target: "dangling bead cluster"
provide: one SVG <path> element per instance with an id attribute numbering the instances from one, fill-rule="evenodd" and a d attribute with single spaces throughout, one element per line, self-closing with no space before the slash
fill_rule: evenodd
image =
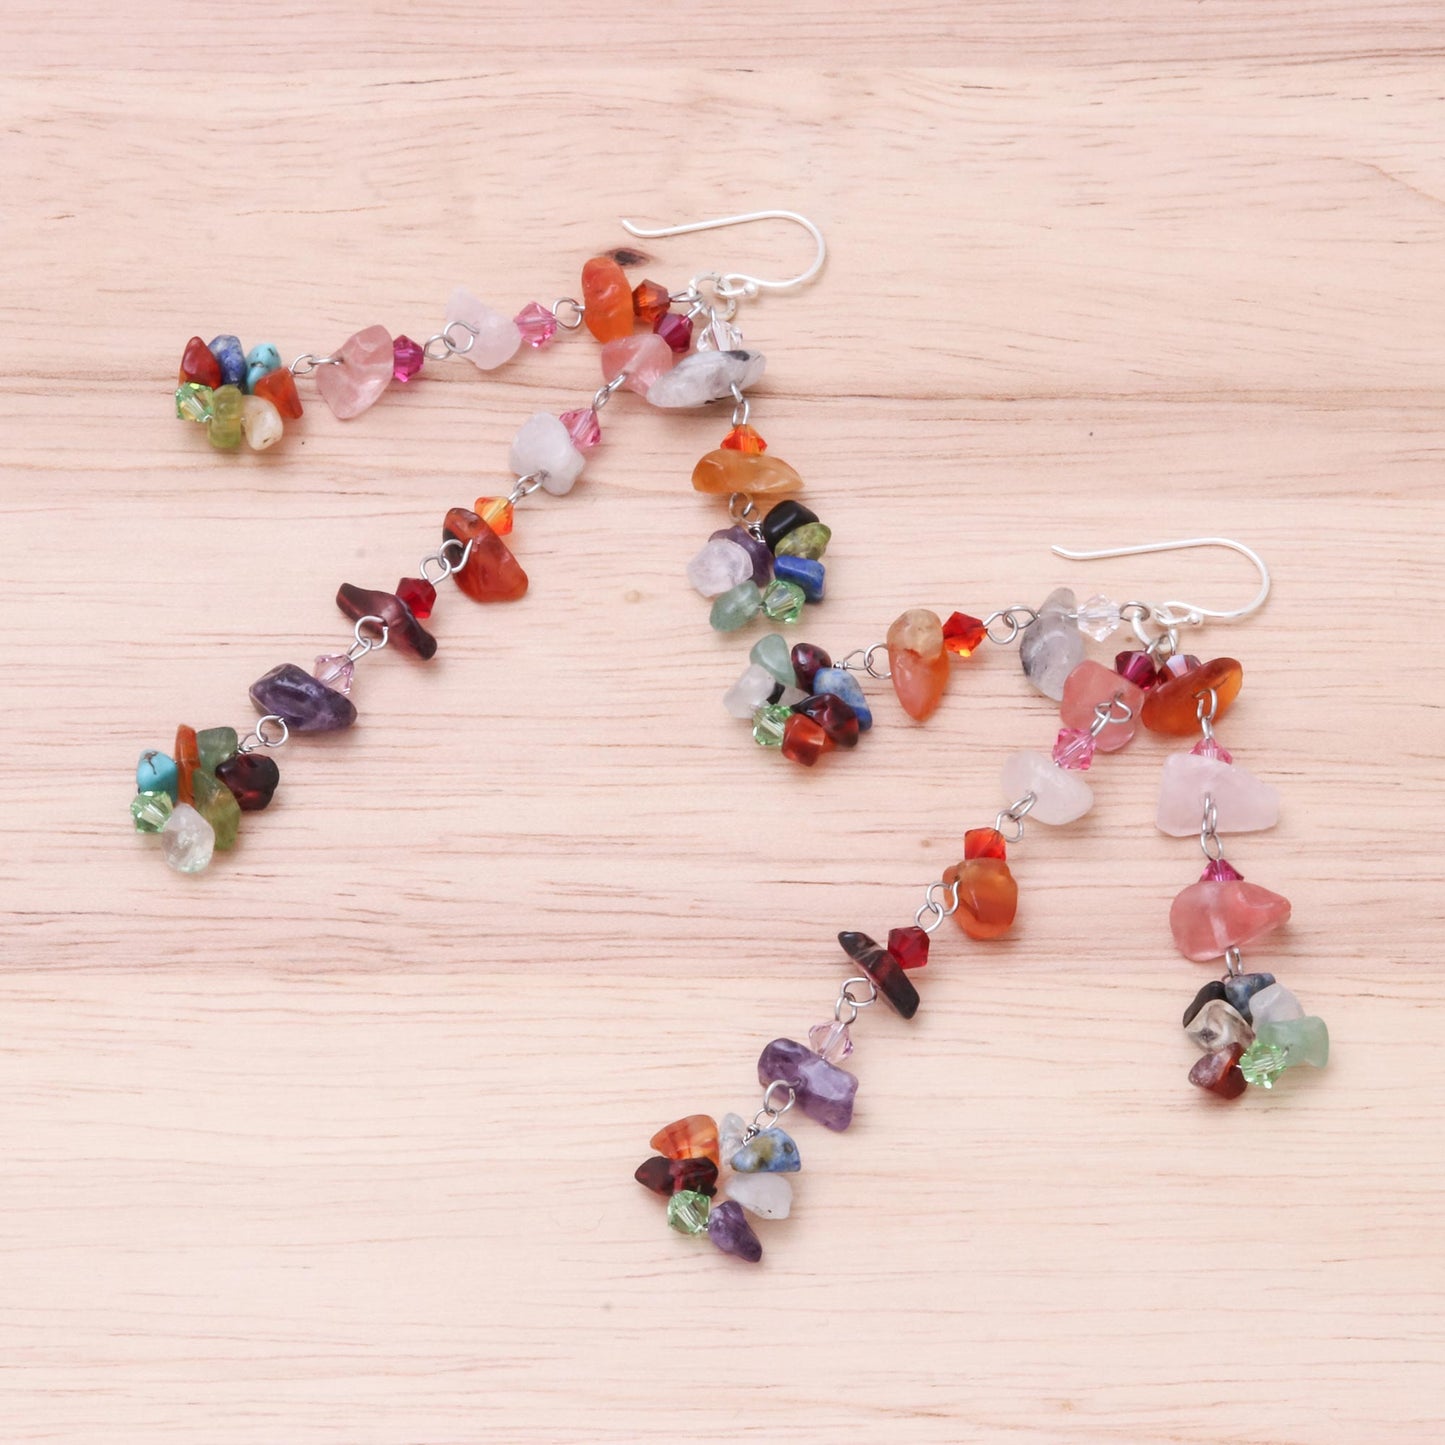
<path id="1" fill-rule="evenodd" d="M 191 338 L 183 351 L 175 394 L 176 417 L 205 425 L 211 445 L 224 451 L 239 448 L 243 436 L 253 450 L 265 450 L 281 439 L 285 420 L 295 420 L 303 411 L 291 372 L 283 367 L 277 347 L 267 342 L 244 352 L 237 336 L 222 333 L 207 344 L 198 335 Z"/>
<path id="2" fill-rule="evenodd" d="M 1250 832 L 1271 829 L 1279 819 L 1279 792 L 1235 762 L 1214 736 L 1213 726 L 1227 692 L 1231 700 L 1238 693 L 1241 674 L 1238 664 L 1227 659 L 1182 670 L 1161 683 L 1155 695 L 1194 679 L 1195 691 L 1188 696 L 1201 738 L 1189 751 L 1170 755 L 1163 769 L 1156 822 L 1170 837 L 1198 836 L 1207 862 L 1201 877 L 1176 895 L 1170 910 L 1170 930 L 1180 953 L 1194 962 L 1224 961 L 1224 976 L 1201 987 L 1182 1017 L 1185 1032 L 1203 1054 L 1189 1072 L 1189 1082 L 1224 1099 L 1237 1098 L 1251 1085 L 1269 1089 L 1285 1070 L 1301 1064 L 1324 1067 L 1329 1055 L 1328 1029 L 1322 1019 L 1306 1015 L 1297 998 L 1269 972 L 1243 972 L 1242 950 L 1289 921 L 1291 905 L 1285 897 L 1249 881 L 1223 855 L 1219 832 Z M 1163 717 L 1171 734 L 1184 705 L 1180 696 Z"/>
<path id="3" fill-rule="evenodd" d="M 836 748 L 853 749 L 862 733 L 872 727 L 872 713 L 856 680 L 844 669 L 834 667 L 827 651 L 808 642 L 789 646 L 782 634 L 770 633 L 753 645 L 748 666 L 724 696 L 724 705 L 733 716 L 751 721 L 754 741 L 761 747 L 778 749 L 788 759 L 808 768 Z"/>

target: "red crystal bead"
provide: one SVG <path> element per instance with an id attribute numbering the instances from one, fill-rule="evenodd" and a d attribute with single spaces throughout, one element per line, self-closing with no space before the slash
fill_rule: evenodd
<path id="1" fill-rule="evenodd" d="M 671 299 L 668 288 L 654 281 L 644 279 L 632 292 L 632 302 L 634 313 L 645 326 L 655 328 L 658 321 L 670 311 Z"/>
<path id="2" fill-rule="evenodd" d="M 1115 658 L 1114 669 L 1119 675 L 1145 691 L 1153 687 L 1159 679 L 1159 670 L 1153 659 L 1147 651 L 1139 650 L 1128 650 L 1118 653 Z"/>
<path id="3" fill-rule="evenodd" d="M 213 388 L 222 386 L 222 372 L 219 362 L 202 338 L 195 336 L 186 343 L 178 374 L 178 384 L 193 382 Z"/>
<path id="4" fill-rule="evenodd" d="M 1234 882 L 1243 880 L 1243 875 L 1225 859 L 1219 858 L 1210 861 L 1201 875 L 1200 881 Z"/>
<path id="5" fill-rule="evenodd" d="M 992 826 L 967 830 L 964 840 L 964 856 L 966 861 L 978 858 L 994 858 L 1002 860 L 1006 859 L 1006 842 L 1002 834 Z"/>
<path id="6" fill-rule="evenodd" d="M 685 353 L 691 349 L 693 330 L 693 322 L 690 317 L 679 313 L 669 313 L 659 318 L 653 328 L 655 333 L 664 340 L 674 353 Z"/>
<path id="7" fill-rule="evenodd" d="M 966 659 L 982 644 L 988 634 L 983 621 L 975 617 L 955 611 L 943 624 L 944 647 L 949 653 Z"/>
<path id="8" fill-rule="evenodd" d="M 767 444 L 763 437 L 750 425 L 742 424 L 733 427 L 722 440 L 720 446 L 725 449 L 757 454 L 767 451 Z"/>
<path id="9" fill-rule="evenodd" d="M 905 970 L 924 967 L 928 960 L 930 941 L 928 932 L 917 926 L 890 929 L 887 941 L 887 949 Z"/>
<path id="10" fill-rule="evenodd" d="M 399 383 L 407 383 L 421 371 L 425 360 L 424 346 L 403 335 L 393 339 L 393 379 Z"/>
<path id="11" fill-rule="evenodd" d="M 429 581 L 419 578 L 403 578 L 398 584 L 394 594 L 407 607 L 418 620 L 426 620 L 430 616 L 435 604 L 437 594 L 434 587 Z"/>

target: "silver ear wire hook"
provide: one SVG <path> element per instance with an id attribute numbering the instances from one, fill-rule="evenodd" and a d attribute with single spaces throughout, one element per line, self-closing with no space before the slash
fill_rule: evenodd
<path id="1" fill-rule="evenodd" d="M 712 280 L 716 296 L 726 300 L 757 296 L 760 290 L 787 291 L 806 284 L 820 272 L 826 258 L 826 243 L 818 226 L 801 214 L 787 210 L 763 210 L 667 227 L 642 229 L 629 219 L 622 219 L 620 223 L 629 234 L 640 239 L 657 239 L 773 219 L 790 221 L 806 229 L 817 247 L 813 262 L 798 275 L 784 280 L 771 280 L 739 272 L 721 273 L 704 273 L 693 280 L 693 287 L 702 279 Z"/>
<path id="2" fill-rule="evenodd" d="M 1081 552 L 1055 545 L 1051 549 L 1057 556 L 1076 561 L 1089 561 L 1214 546 L 1229 549 L 1247 558 L 1257 570 L 1260 580 L 1259 590 L 1248 603 L 1236 609 L 1213 609 L 1176 599 L 1151 606 L 1150 611 L 1155 622 L 1170 632 L 1184 625 L 1198 625 L 1206 620 L 1235 621 L 1248 617 L 1263 606 L 1271 591 L 1271 577 L 1265 562 L 1252 548 L 1235 540 L 1221 537 L 1200 537 Z"/>

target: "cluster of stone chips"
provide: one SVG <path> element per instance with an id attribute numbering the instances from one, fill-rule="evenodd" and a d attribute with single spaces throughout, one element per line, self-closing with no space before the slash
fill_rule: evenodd
<path id="1" fill-rule="evenodd" d="M 1200 990 L 1182 1016 L 1185 1033 L 1204 1053 L 1189 1072 L 1190 1082 L 1224 1099 L 1240 1097 L 1250 1085 L 1271 1089 L 1284 1071 L 1302 1064 L 1323 1068 L 1329 1060 L 1328 1030 L 1322 1018 L 1307 1016 L 1298 998 L 1269 972 L 1236 974 L 1207 984 Z"/>
<path id="2" fill-rule="evenodd" d="M 207 343 L 196 335 L 187 342 L 180 365 L 175 400 L 177 418 L 205 425 L 211 445 L 222 450 L 238 449 L 243 437 L 253 450 L 266 450 L 282 438 L 285 419 L 298 419 L 303 411 L 291 371 L 282 366 L 279 351 L 272 343 L 262 343 L 245 353 L 237 336 L 222 333 Z"/>
<path id="3" fill-rule="evenodd" d="M 172 755 L 151 749 L 142 753 L 137 768 L 137 792 L 130 809 L 136 832 L 158 836 L 166 864 L 182 874 L 197 874 L 209 866 L 215 850 L 227 851 L 237 844 L 241 812 L 262 810 L 270 803 L 280 779 L 276 762 L 263 752 L 240 752 L 236 729 L 226 726 L 199 731 L 182 724 L 178 729 Z"/>

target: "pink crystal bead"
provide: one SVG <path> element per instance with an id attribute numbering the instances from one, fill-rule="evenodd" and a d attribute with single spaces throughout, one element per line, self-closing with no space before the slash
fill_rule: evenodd
<path id="1" fill-rule="evenodd" d="M 589 450 L 595 447 L 601 442 L 602 432 L 599 419 L 595 409 L 588 408 L 565 411 L 560 416 L 560 420 L 567 429 L 574 445 L 580 450 Z"/>
<path id="2" fill-rule="evenodd" d="M 1233 764 L 1233 755 L 1226 749 L 1211 735 L 1195 744 L 1191 750 L 1192 755 L 1215 759 L 1226 764 Z"/>
<path id="3" fill-rule="evenodd" d="M 392 379 L 395 365 L 392 338 L 383 326 L 375 325 L 356 333 L 338 348 L 333 362 L 318 366 L 314 374 L 318 389 L 335 416 L 342 420 L 351 419 L 361 414 L 377 401 Z"/>
<path id="4" fill-rule="evenodd" d="M 835 1064 L 852 1054 L 853 1048 L 849 1027 L 842 1022 L 831 1020 L 811 1027 L 808 1034 L 809 1044 L 813 1051 L 830 1063 Z"/>
<path id="5" fill-rule="evenodd" d="M 313 677 L 324 685 L 344 695 L 349 694 L 354 672 L 354 663 L 350 658 L 343 654 L 317 656 L 313 669 Z"/>
<path id="6" fill-rule="evenodd" d="M 1244 876 L 1225 859 L 1219 858 L 1210 861 L 1201 875 L 1201 881 L 1233 882 L 1242 880 Z"/>
<path id="7" fill-rule="evenodd" d="M 1117 698 L 1132 714 L 1126 720 L 1108 723 L 1094 736 L 1097 751 L 1108 753 L 1121 749 L 1132 740 L 1138 726 L 1144 695 L 1138 686 L 1111 668 L 1091 659 L 1080 662 L 1069 674 L 1064 685 L 1060 708 L 1060 719 L 1066 728 L 1090 730 L 1095 719 L 1095 708 Z"/>
<path id="8" fill-rule="evenodd" d="M 693 320 L 685 314 L 677 313 L 668 313 L 658 318 L 654 328 L 654 333 L 664 340 L 674 353 L 684 353 L 690 350 L 693 336 Z"/>
<path id="9" fill-rule="evenodd" d="M 1195 655 L 1175 655 L 1168 659 L 1160 669 L 1160 681 L 1164 682 L 1183 675 L 1198 668 L 1202 665 L 1201 660 Z"/>
<path id="10" fill-rule="evenodd" d="M 405 384 L 421 371 L 425 358 L 424 348 L 417 342 L 403 335 L 396 338 L 393 343 L 393 378 L 396 382 Z"/>
<path id="11" fill-rule="evenodd" d="M 1145 691 L 1155 685 L 1159 675 L 1159 671 L 1148 651 L 1132 650 L 1118 653 L 1115 659 L 1115 671 L 1120 675 Z"/>
<path id="12" fill-rule="evenodd" d="M 1052 759 L 1059 767 L 1081 771 L 1090 768 L 1096 749 L 1096 742 L 1090 732 L 1077 728 L 1063 728 L 1058 734 L 1052 752 Z"/>
<path id="13" fill-rule="evenodd" d="M 601 352 L 601 365 L 605 380 L 610 382 L 624 372 L 628 375 L 623 385 L 625 389 L 644 395 L 652 383 L 672 368 L 676 355 L 666 341 L 654 333 L 643 333 L 618 338 L 605 344 Z"/>
<path id="14" fill-rule="evenodd" d="M 558 324 L 553 313 L 539 303 L 534 301 L 527 304 L 513 319 L 524 342 L 534 348 L 542 347 L 552 340 L 558 330 Z"/>
<path id="15" fill-rule="evenodd" d="M 1170 928 L 1177 947 L 1187 958 L 1202 963 L 1220 958 L 1232 947 L 1243 947 L 1286 922 L 1292 909 L 1286 898 L 1258 885 L 1241 880 L 1225 881 L 1203 880 L 1184 888 L 1174 899 L 1170 912 Z"/>

